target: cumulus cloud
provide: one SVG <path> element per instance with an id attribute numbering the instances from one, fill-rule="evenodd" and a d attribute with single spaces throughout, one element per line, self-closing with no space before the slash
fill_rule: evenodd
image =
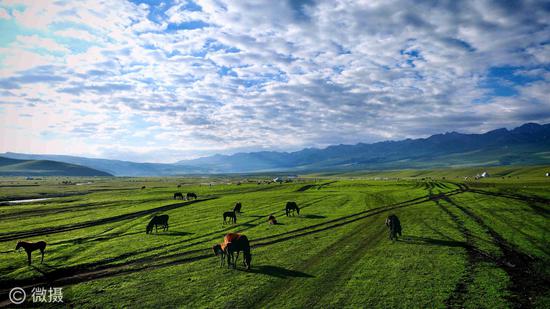
<path id="1" fill-rule="evenodd" d="M 550 8 L 542 1 L 470 1 L 448 2 L 417 1 L 413 4 L 403 1 L 258 1 L 185 0 L 160 3 L 76 1 L 3 3 L 0 7 L 0 18 L 14 18 L 19 33 L 0 47 L 0 89 L 0 113 L 16 122 L 16 126 L 3 126 L 0 150 L 34 151 L 40 145 L 55 153 L 62 141 L 78 141 L 71 153 L 119 156 L 125 151 L 148 160 L 171 161 L 176 153 L 183 156 L 256 149 L 292 150 L 307 147 L 423 136 L 446 131 L 476 132 L 502 127 L 512 127 L 527 121 L 546 122 L 550 120 L 548 39 L 549 35 Z M 32 124 L 34 130 L 55 133 L 28 138 L 35 146 L 12 148 L 13 140 L 29 134 L 26 128 Z M 117 151 L 106 151 L 115 144 Z M 151 155 L 158 148 L 159 156 Z"/>

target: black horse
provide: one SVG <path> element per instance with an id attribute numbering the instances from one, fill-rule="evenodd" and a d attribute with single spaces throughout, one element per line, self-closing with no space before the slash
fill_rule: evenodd
<path id="1" fill-rule="evenodd" d="M 296 202 L 287 202 L 285 209 L 286 213 L 286 216 L 290 216 L 290 214 L 294 215 L 294 212 L 295 210 L 298 215 L 300 214 L 300 209 L 297 205 Z"/>
<path id="2" fill-rule="evenodd" d="M 142 186 L 141 188 L 142 190 L 147 188 L 145 187 L 147 186 Z"/>
<path id="3" fill-rule="evenodd" d="M 237 217 L 235 212 L 233 211 L 226 211 L 228 212 L 224 212 L 223 215 L 224 224 L 228 223 L 232 223 L 236 224 L 237 220 Z M 227 222 L 227 218 L 229 218 L 229 222 Z"/>
<path id="4" fill-rule="evenodd" d="M 175 194 L 174 192 L 173 199 L 179 199 L 183 200 L 184 198 L 183 194 L 180 192 L 176 192 Z"/>
<path id="5" fill-rule="evenodd" d="M 28 265 L 31 265 L 31 253 L 36 250 L 39 250 L 41 253 L 41 263 L 43 262 L 44 256 L 44 252 L 47 244 L 43 241 L 39 241 L 35 243 L 23 241 L 19 241 L 17 244 L 15 249 L 18 250 L 22 248 L 26 251 L 28 259 Z"/>
<path id="6" fill-rule="evenodd" d="M 167 215 L 161 215 L 157 216 L 154 216 L 150 221 L 146 228 L 146 234 L 152 233 L 154 227 L 156 232 L 158 232 L 158 226 L 161 226 L 163 229 L 163 231 L 167 231 L 169 226 L 168 223 L 169 216 Z"/>
<path id="7" fill-rule="evenodd" d="M 237 202 L 234 207 L 233 211 L 237 213 L 237 212 L 240 213 L 241 211 L 242 206 L 241 202 Z"/>
<path id="8" fill-rule="evenodd" d="M 392 240 L 398 240 L 397 235 L 402 236 L 402 228 L 399 220 L 397 216 L 393 214 L 386 219 L 385 224 L 389 229 L 389 239 Z"/>
<path id="9" fill-rule="evenodd" d="M 186 195 L 187 200 L 193 199 L 197 199 L 197 194 L 196 194 L 192 192 L 188 193 Z"/>

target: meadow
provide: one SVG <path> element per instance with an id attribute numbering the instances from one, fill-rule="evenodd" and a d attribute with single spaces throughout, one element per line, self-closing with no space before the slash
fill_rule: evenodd
<path id="1" fill-rule="evenodd" d="M 0 205 L 0 306 L 10 305 L 7 292 L 16 285 L 28 291 L 37 286 L 63 287 L 64 306 L 93 307 L 226 307 L 288 308 L 307 307 L 492 308 L 548 308 L 550 304 L 550 177 L 544 177 L 545 167 L 489 170 L 493 177 L 479 180 L 465 179 L 473 170 L 401 171 L 379 173 L 321 174 L 304 176 L 291 183 L 265 184 L 263 176 L 222 176 L 183 178 L 62 178 L 48 177 L 36 180 L 17 178 L 0 178 L 0 201 L 48 197 L 52 199 L 29 203 Z M 244 233 L 252 241 L 252 270 L 221 268 L 211 249 L 228 232 Z M 26 254 L 13 250 L 18 240 L 47 241 L 44 263 L 40 264 L 39 253 L 34 252 L 32 265 L 27 267 Z M 384 219 L 394 213 L 402 220 L 403 236 L 397 241 L 389 241 Z M 146 234 L 145 227 L 154 214 L 169 214 L 169 231 Z M 237 201 L 244 205 L 235 225 L 223 224 L 222 213 L 233 208 Z M 286 201 L 296 201 L 301 209 L 300 215 L 285 217 L 284 208 Z M 198 200 L 173 200 L 174 192 L 196 192 Z M 269 225 L 266 218 L 274 214 L 280 224 Z"/>

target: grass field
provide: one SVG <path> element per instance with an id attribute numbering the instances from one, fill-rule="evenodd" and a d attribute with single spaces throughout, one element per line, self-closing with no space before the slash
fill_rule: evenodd
<path id="1" fill-rule="evenodd" d="M 68 178 L 47 178 L 29 182 L 20 178 L 0 179 L 0 201 L 29 198 L 63 196 L 40 202 L 0 206 L 0 305 L 9 305 L 7 293 L 15 286 L 25 287 L 28 295 L 33 286 L 62 287 L 65 304 L 83 307 L 242 307 L 342 307 L 463 308 L 550 307 L 550 178 L 543 176 L 544 168 L 524 168 L 478 181 L 464 181 L 465 170 L 426 172 L 412 171 L 388 172 L 384 174 L 316 175 L 286 184 L 257 184 L 257 179 L 223 178 L 71 178 L 72 185 L 60 184 Z M 242 232 L 252 241 L 252 270 L 222 268 L 210 248 L 229 232 Z M 32 266 L 27 266 L 25 254 L 14 251 L 17 240 L 44 241 L 48 243 L 44 264 L 39 264 L 39 253 L 34 253 Z M 161 213 L 170 215 L 170 231 L 145 235 L 145 228 L 152 215 Z M 398 215 L 404 228 L 400 241 L 390 242 L 384 220 L 391 213 Z M 240 200 L 244 206 L 236 225 L 223 225 L 221 215 Z M 295 200 L 301 208 L 300 216 L 284 217 L 284 204 Z M 191 201 L 172 200 L 173 192 L 197 192 L 199 199 Z M 281 224 L 269 225 L 265 220 L 273 213 Z"/>

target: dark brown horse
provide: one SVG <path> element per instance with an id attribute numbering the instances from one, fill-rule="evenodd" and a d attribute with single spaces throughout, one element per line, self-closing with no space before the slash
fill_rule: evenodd
<path id="1" fill-rule="evenodd" d="M 145 187 L 147 186 L 142 186 L 141 188 L 142 190 L 147 188 Z"/>
<path id="2" fill-rule="evenodd" d="M 396 240 L 398 239 L 397 235 L 402 236 L 402 228 L 399 220 L 397 216 L 393 214 L 386 219 L 385 224 L 389 229 L 389 239 L 392 240 Z"/>
<path id="3" fill-rule="evenodd" d="M 193 199 L 197 199 L 197 194 L 196 194 L 192 192 L 188 193 L 186 195 L 187 200 Z"/>
<path id="4" fill-rule="evenodd" d="M 237 220 L 237 217 L 235 212 L 233 211 L 228 211 L 223 213 L 223 217 L 224 223 L 222 224 L 231 223 L 236 224 Z M 227 220 L 229 217 L 229 222 L 227 222 Z"/>
<path id="5" fill-rule="evenodd" d="M 158 226 L 161 226 L 163 229 L 163 231 L 167 231 L 169 226 L 168 224 L 169 216 L 167 215 L 161 215 L 157 216 L 155 215 L 150 221 L 146 228 L 146 234 L 152 233 L 153 227 L 154 227 L 156 232 L 158 232 Z"/>
<path id="6" fill-rule="evenodd" d="M 236 264 L 240 253 L 242 251 L 244 256 L 243 261 L 244 266 L 249 270 L 251 266 L 251 259 L 250 246 L 248 238 L 244 235 L 239 234 L 235 233 L 230 233 L 225 235 L 223 244 L 213 246 L 214 253 L 217 255 L 221 255 L 222 259 L 227 256 L 228 267 L 231 267 L 236 268 Z M 238 253 L 235 258 L 234 253 Z M 223 260 L 220 265 L 223 266 Z"/>
<path id="7" fill-rule="evenodd" d="M 183 200 L 184 198 L 183 194 L 180 192 L 176 192 L 175 194 L 174 192 L 173 199 L 179 199 Z"/>
<path id="8" fill-rule="evenodd" d="M 42 241 L 39 241 L 35 243 L 23 241 L 19 241 L 17 244 L 15 249 L 18 250 L 22 248 L 26 251 L 28 259 L 28 265 L 31 265 L 31 254 L 33 251 L 40 250 L 41 254 L 41 264 L 43 261 L 44 257 L 44 253 L 46 246 L 46 242 Z"/>
<path id="9" fill-rule="evenodd" d="M 268 220 L 269 224 L 274 225 L 278 224 L 277 223 L 277 221 L 274 215 L 272 213 L 268 218 Z"/>
<path id="10" fill-rule="evenodd" d="M 242 206 L 241 202 L 237 202 L 234 207 L 233 211 L 237 213 L 237 212 L 240 213 L 241 211 Z"/>
<path id="11" fill-rule="evenodd" d="M 290 216 L 290 214 L 294 215 L 295 210 L 296 212 L 299 216 L 300 212 L 300 208 L 297 206 L 296 202 L 287 202 L 285 209 L 286 215 L 286 216 Z"/>

